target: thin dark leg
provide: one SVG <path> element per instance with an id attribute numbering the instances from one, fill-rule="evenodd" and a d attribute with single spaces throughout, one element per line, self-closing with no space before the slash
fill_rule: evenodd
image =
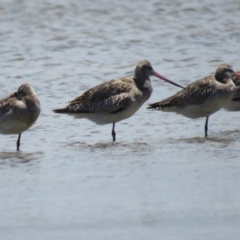
<path id="1" fill-rule="evenodd" d="M 116 137 L 115 139 L 116 134 L 114 130 L 115 126 L 115 123 L 113 123 L 112 132 L 113 141 L 116 141 Z"/>
<path id="2" fill-rule="evenodd" d="M 18 137 L 17 144 L 17 151 L 19 151 L 20 144 L 21 134 L 21 132 Z"/>
<path id="3" fill-rule="evenodd" d="M 205 137 L 209 136 L 208 135 L 207 133 L 208 129 L 208 122 L 209 116 L 206 117 L 205 128 Z"/>

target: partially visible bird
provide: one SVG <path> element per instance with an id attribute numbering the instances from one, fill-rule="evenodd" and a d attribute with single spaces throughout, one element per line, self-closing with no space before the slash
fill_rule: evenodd
<path id="1" fill-rule="evenodd" d="M 118 79 L 114 79 L 96 86 L 88 90 L 84 93 L 70 102 L 66 107 L 53 110 L 54 112 L 59 113 L 70 114 L 77 118 L 86 118 L 100 125 L 112 123 L 113 124 L 112 131 L 112 137 L 114 142 L 116 140 L 115 127 L 116 123 L 122 120 L 130 117 L 142 106 L 144 102 L 148 100 L 152 92 L 152 85 L 150 80 L 150 76 L 155 76 L 174 85 L 180 86 L 179 85 L 171 81 L 154 71 L 151 63 L 147 60 L 140 60 L 135 67 L 134 74 L 132 77 L 125 77 Z"/>
<path id="2" fill-rule="evenodd" d="M 28 129 L 34 124 L 38 117 L 40 112 L 40 103 L 33 88 L 28 84 L 22 84 L 18 89 L 18 91 L 12 94 L 8 97 L 0 100 L 0 134 L 18 134 L 17 147 L 17 151 L 19 151 L 21 134 Z"/>
<path id="3" fill-rule="evenodd" d="M 232 79 L 236 76 L 240 76 L 240 74 L 233 71 L 232 67 L 228 64 L 220 64 L 217 68 L 214 75 L 211 75 L 204 78 L 196 81 L 192 83 L 185 88 L 174 95 L 159 102 L 154 103 L 149 105 L 147 109 L 154 109 L 169 112 L 174 112 L 182 115 L 189 118 L 197 118 L 206 117 L 205 128 L 205 135 L 207 138 L 208 132 L 208 122 L 209 116 L 224 107 L 228 103 L 230 102 L 234 95 L 236 87 Z"/>
<path id="4" fill-rule="evenodd" d="M 224 108 L 229 111 L 240 111 L 240 76 L 236 76 L 233 78 L 233 82 L 234 82 L 236 86 L 236 90 L 234 96 L 232 100 L 226 104 Z M 240 72 L 238 72 L 236 73 L 240 75 Z"/>

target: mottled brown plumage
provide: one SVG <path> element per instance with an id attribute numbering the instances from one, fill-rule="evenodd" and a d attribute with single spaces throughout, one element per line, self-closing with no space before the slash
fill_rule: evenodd
<path id="1" fill-rule="evenodd" d="M 189 85 L 184 89 L 180 91 L 174 95 L 159 102 L 155 103 L 149 105 L 148 109 L 153 109 L 178 113 L 190 118 L 197 118 L 206 117 L 205 132 L 206 137 L 207 135 L 207 131 L 208 119 L 210 115 L 224 107 L 233 97 L 235 92 L 236 87 L 232 80 L 232 78 L 236 75 L 229 64 L 220 64 L 217 68 L 214 75 L 211 75 L 204 78 L 196 81 Z"/>
<path id="2" fill-rule="evenodd" d="M 69 102 L 68 106 L 61 110 L 67 113 L 108 113 L 108 114 L 122 110 L 126 108 L 131 100 L 129 93 L 132 89 L 132 83 L 133 83 L 131 78 L 123 78 L 116 80 L 112 80 L 108 82 L 98 85 L 87 91 L 80 96 Z M 151 92 L 151 86 L 146 86 Z"/>
<path id="3" fill-rule="evenodd" d="M 177 109 L 182 109 L 190 105 L 196 105 L 204 103 L 207 99 L 213 92 L 215 88 L 215 81 L 214 76 L 208 76 L 204 78 L 193 83 L 189 85 L 183 90 L 180 91 L 174 95 L 161 101 L 156 103 L 150 104 L 148 108 L 153 108 L 157 110 L 170 111 L 174 111 Z M 207 86 L 206 82 L 208 82 Z"/>
<path id="4" fill-rule="evenodd" d="M 152 94 L 152 87 L 150 77 L 153 75 L 173 84 L 177 85 L 154 71 L 151 64 L 148 60 L 140 60 L 135 68 L 133 77 L 125 77 L 103 83 L 88 90 L 80 96 L 69 102 L 69 103 L 65 108 L 52 110 L 57 113 L 64 113 L 72 115 L 77 118 L 86 118 L 98 124 L 105 124 L 112 123 L 113 127 L 112 131 L 113 141 L 115 141 L 115 130 L 114 132 L 115 123 L 132 116 Z"/>
<path id="5" fill-rule="evenodd" d="M 18 91 L 12 94 L 8 97 L 0 100 L 0 134 L 19 134 L 17 142 L 17 149 L 19 152 L 21 134 L 28 129 L 34 124 L 38 117 L 40 112 L 40 104 L 38 99 L 33 88 L 28 84 L 22 84 L 18 89 Z"/>

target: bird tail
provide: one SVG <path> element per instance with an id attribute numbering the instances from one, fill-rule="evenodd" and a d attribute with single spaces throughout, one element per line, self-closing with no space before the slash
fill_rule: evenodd
<path id="1" fill-rule="evenodd" d="M 69 109 L 65 108 L 60 108 L 62 109 L 54 109 L 53 112 L 62 114 L 67 113 L 69 113 Z"/>
<path id="2" fill-rule="evenodd" d="M 161 106 L 160 102 L 156 102 L 156 103 L 149 104 L 147 108 L 148 109 L 149 109 L 162 110 L 158 108 L 161 108 Z"/>
<path id="3" fill-rule="evenodd" d="M 174 99 L 175 98 L 169 97 L 171 98 L 167 98 L 159 102 L 156 102 L 148 105 L 147 109 L 152 109 L 166 111 L 174 111 L 177 107 L 181 107 L 180 106 L 176 106 Z"/>
<path id="4" fill-rule="evenodd" d="M 148 105 L 147 109 L 164 110 L 163 109 L 167 106 L 164 106 L 166 105 L 161 102 L 163 101 L 154 103 Z"/>

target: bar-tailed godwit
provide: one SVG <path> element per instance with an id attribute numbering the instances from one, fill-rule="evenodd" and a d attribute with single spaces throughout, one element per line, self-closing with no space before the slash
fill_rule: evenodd
<path id="1" fill-rule="evenodd" d="M 8 97 L 0 100 L 0 134 L 18 134 L 17 147 L 17 151 L 19 151 L 21 134 L 28 129 L 34 124 L 38 117 L 40 112 L 40 104 L 38 99 L 33 88 L 28 84 L 22 84 L 18 89 L 18 91 L 12 94 Z"/>
<path id="2" fill-rule="evenodd" d="M 236 86 L 236 90 L 233 98 L 230 102 L 226 104 L 224 108 L 229 111 L 240 111 L 240 77 L 235 76 L 233 79 L 234 82 Z M 240 74 L 240 72 L 236 72 L 239 74 Z"/>
<path id="3" fill-rule="evenodd" d="M 152 92 L 152 85 L 149 77 L 153 75 L 174 85 L 181 87 L 177 84 L 169 80 L 153 70 L 151 63 L 147 60 L 140 60 L 135 68 L 133 77 L 127 77 L 116 79 L 103 83 L 88 90 L 80 96 L 69 102 L 67 106 L 63 108 L 53 110 L 54 112 L 72 115 L 77 118 L 86 118 L 100 125 L 112 123 L 112 137 L 114 142 L 116 140 L 115 127 L 115 123 L 130 117 L 142 106 L 144 102 L 148 100 Z"/>
<path id="4" fill-rule="evenodd" d="M 204 78 L 196 81 L 189 85 L 184 89 L 180 91 L 174 95 L 159 102 L 154 103 L 149 105 L 147 109 L 154 109 L 169 112 L 174 112 L 180 114 L 189 118 L 197 118 L 206 117 L 205 128 L 205 136 L 207 137 L 208 126 L 208 122 L 209 116 L 224 107 L 234 96 L 236 87 L 232 79 L 236 76 L 240 76 L 240 74 L 234 72 L 232 68 L 229 64 L 220 64 L 217 68 L 214 75 L 211 75 Z"/>

